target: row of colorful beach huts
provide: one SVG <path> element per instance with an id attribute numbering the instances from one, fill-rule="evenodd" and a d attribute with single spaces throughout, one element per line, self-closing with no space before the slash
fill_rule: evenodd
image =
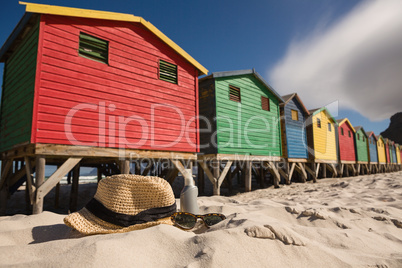
<path id="1" fill-rule="evenodd" d="M 260 181 L 269 176 L 277 187 L 282 179 L 288 184 L 297 176 L 303 181 L 324 177 L 401 170 L 401 146 L 354 125 L 346 119 L 336 121 L 326 107 L 308 111 L 297 93 L 283 96 L 277 93 L 254 69 L 213 73 L 208 76 L 208 70 L 149 22 L 134 15 L 29 3 L 21 3 L 26 6 L 25 14 L 0 50 L 0 61 L 4 63 L 4 70 L 0 116 L 0 159 L 2 163 L 0 183 L 0 214 L 4 214 L 8 197 L 20 186 L 25 183 L 27 199 L 36 214 L 42 211 L 44 197 L 54 188 L 59 187 L 62 177 L 72 173 L 72 205 L 77 196 L 80 165 L 98 169 L 98 177 L 119 173 L 152 174 L 160 176 L 172 182 L 180 172 L 185 177 L 192 177 L 192 165 L 198 164 L 198 184 L 202 187 L 205 174 L 213 185 L 214 194 L 220 194 L 221 184 L 231 187 L 231 180 L 238 174 L 243 178 L 246 192 L 251 189 L 253 175 Z M 49 178 L 44 178 L 47 164 L 59 167 Z M 143 166 L 143 159 L 153 160 Z"/>

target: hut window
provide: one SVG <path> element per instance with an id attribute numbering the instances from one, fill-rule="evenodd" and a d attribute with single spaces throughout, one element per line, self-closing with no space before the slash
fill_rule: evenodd
<path id="1" fill-rule="evenodd" d="M 363 135 L 362 139 L 364 143 L 365 140 L 365 137 Z"/>
<path id="2" fill-rule="evenodd" d="M 296 110 L 291 110 L 292 121 L 293 120 L 298 121 L 299 120 L 298 115 L 298 111 Z"/>
<path id="3" fill-rule="evenodd" d="M 261 97 L 261 105 L 262 109 L 266 111 L 270 111 L 270 105 L 269 98 L 262 96 Z M 293 114 L 292 117 L 293 119 Z"/>
<path id="4" fill-rule="evenodd" d="M 341 130 L 341 135 L 343 136 L 344 135 L 344 131 L 342 127 L 340 130 Z"/>
<path id="5" fill-rule="evenodd" d="M 241 102 L 241 99 L 240 88 L 233 86 L 229 85 L 229 100 L 231 100 L 237 102 Z"/>
<path id="6" fill-rule="evenodd" d="M 351 137 L 351 133 L 349 129 L 348 132 L 348 137 Z"/>
<path id="7" fill-rule="evenodd" d="M 79 55 L 90 59 L 104 63 L 108 64 L 108 41 L 103 40 L 98 38 L 81 32 L 79 38 Z"/>
<path id="8" fill-rule="evenodd" d="M 159 62 L 159 79 L 165 81 L 175 84 L 177 84 L 177 65 L 161 60 Z"/>
<path id="9" fill-rule="evenodd" d="M 357 134 L 357 139 L 360 140 L 360 136 L 361 135 Z"/>
<path id="10" fill-rule="evenodd" d="M 331 132 L 332 131 L 331 128 L 331 123 L 328 123 L 328 131 Z"/>
<path id="11" fill-rule="evenodd" d="M 318 117 L 317 119 L 317 127 L 320 128 L 321 128 L 321 121 Z"/>

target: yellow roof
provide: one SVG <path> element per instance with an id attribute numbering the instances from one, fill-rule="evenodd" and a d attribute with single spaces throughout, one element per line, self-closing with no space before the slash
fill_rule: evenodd
<path id="1" fill-rule="evenodd" d="M 89 18 L 111 20 L 123 21 L 140 23 L 178 53 L 199 70 L 201 74 L 208 74 L 208 70 L 199 63 L 180 47 L 159 30 L 153 25 L 149 22 L 140 17 L 129 14 L 111 12 L 92 10 L 57 6 L 22 2 L 18 2 L 21 4 L 26 6 L 26 12 L 57 15 Z"/>

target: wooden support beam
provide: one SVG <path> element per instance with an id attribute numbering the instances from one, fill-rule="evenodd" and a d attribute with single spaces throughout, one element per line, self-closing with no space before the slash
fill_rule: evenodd
<path id="1" fill-rule="evenodd" d="M 297 163 L 297 165 L 302 176 L 302 182 L 306 182 L 307 180 L 307 174 L 304 167 L 304 163 Z"/>
<path id="2" fill-rule="evenodd" d="M 144 169 L 141 175 L 143 176 L 147 176 L 149 172 L 152 167 L 153 163 L 151 160 Z"/>
<path id="3" fill-rule="evenodd" d="M 120 167 L 121 165 L 121 174 L 130 174 L 130 160 L 126 159 L 125 160 L 121 160 Z"/>
<path id="4" fill-rule="evenodd" d="M 213 189 L 213 194 L 216 195 L 220 195 L 220 186 L 218 182 L 221 173 L 220 166 L 220 160 L 214 160 L 212 161 L 211 161 L 213 165 L 212 166 L 213 174 L 214 178 Z"/>
<path id="5" fill-rule="evenodd" d="M 339 177 L 342 177 L 344 172 L 344 164 L 340 164 Z"/>
<path id="6" fill-rule="evenodd" d="M 183 176 L 185 178 L 194 180 L 193 179 L 192 174 L 192 170 L 190 169 L 185 169 L 185 168 L 180 160 L 173 159 L 172 162 L 179 171 Z"/>
<path id="7" fill-rule="evenodd" d="M 332 163 L 327 165 L 332 168 L 333 172 L 333 177 L 337 177 L 337 170 L 334 164 Z"/>
<path id="8" fill-rule="evenodd" d="M 281 173 L 279 174 L 283 176 L 287 185 L 290 185 L 290 181 L 288 176 L 284 170 L 280 168 L 278 168 L 278 172 Z"/>
<path id="9" fill-rule="evenodd" d="M 228 160 L 223 170 L 218 179 L 218 187 L 220 187 L 228 172 L 231 166 L 232 166 L 233 160 Z"/>
<path id="10" fill-rule="evenodd" d="M 30 205 L 33 205 L 34 201 L 34 197 L 33 180 L 31 174 L 32 170 L 31 163 L 30 159 L 26 156 L 24 158 L 25 163 L 26 177 L 26 189 L 28 192 L 29 197 Z"/>
<path id="11" fill-rule="evenodd" d="M 294 161 L 291 165 L 291 167 L 288 175 L 289 185 L 291 182 L 292 176 L 294 172 L 296 164 Z"/>
<path id="12" fill-rule="evenodd" d="M 80 169 L 80 165 L 77 163 L 73 168 L 73 179 L 71 189 L 69 207 L 69 212 L 71 213 L 77 211 L 77 201 L 78 197 L 79 179 Z"/>
<path id="13" fill-rule="evenodd" d="M 267 164 L 267 166 L 274 178 L 273 177 L 274 186 L 275 188 L 279 188 L 280 175 L 277 168 L 276 167 L 275 163 L 271 161 L 268 161 Z"/>
<path id="14" fill-rule="evenodd" d="M 25 166 L 24 167 L 18 170 L 16 170 L 12 177 L 9 177 L 8 182 L 8 186 L 11 187 L 16 183 L 25 175 L 26 175 L 26 171 Z"/>
<path id="15" fill-rule="evenodd" d="M 6 161 L 3 167 L 5 169 L 2 169 L 0 181 L 0 190 L 8 179 L 8 174 L 11 169 L 11 168 L 13 164 L 13 159 Z"/>
<path id="16" fill-rule="evenodd" d="M 352 164 L 349 165 L 349 166 L 352 171 L 352 176 L 355 176 L 356 174 L 356 170 L 354 165 Z"/>
<path id="17" fill-rule="evenodd" d="M 135 171 L 135 174 L 140 175 L 141 174 L 141 170 L 140 161 L 135 161 L 135 169 L 134 167 Z"/>
<path id="18" fill-rule="evenodd" d="M 318 179 L 318 177 L 320 166 L 321 163 L 317 163 L 316 169 L 315 171 L 315 175 Z"/>
<path id="19" fill-rule="evenodd" d="M 314 184 L 316 181 L 317 183 L 317 178 L 314 171 L 307 166 L 309 165 L 305 165 L 305 168 L 308 173 L 312 176 Z"/>
<path id="20" fill-rule="evenodd" d="M 231 177 L 233 178 L 235 176 L 237 176 L 235 175 L 239 172 L 240 168 L 240 165 L 238 164 L 236 164 L 236 168 L 232 171 Z"/>
<path id="21" fill-rule="evenodd" d="M 198 184 L 198 188 L 200 193 L 203 194 L 205 190 L 205 180 L 204 171 L 199 162 L 197 162 L 197 170 Z"/>
<path id="22" fill-rule="evenodd" d="M 233 192 L 232 181 L 232 173 L 230 168 L 228 173 L 227 174 L 227 179 L 226 177 L 227 186 L 230 194 L 231 193 Z"/>
<path id="23" fill-rule="evenodd" d="M 349 177 L 349 169 L 347 164 L 345 164 L 345 176 L 348 177 Z"/>
<path id="24" fill-rule="evenodd" d="M 169 171 L 165 178 L 169 183 L 170 184 L 172 184 L 177 177 L 179 172 L 178 168 L 172 167 Z"/>
<path id="25" fill-rule="evenodd" d="M 102 170 L 101 166 L 98 166 L 97 169 L 97 180 L 98 184 L 99 182 L 102 178 Z"/>
<path id="26" fill-rule="evenodd" d="M 43 197 L 41 196 L 38 197 L 38 188 L 42 186 L 45 180 L 45 167 L 46 161 L 44 156 L 37 156 L 36 159 L 36 179 L 35 177 L 37 191 L 36 192 L 36 196 L 35 201 L 33 205 L 33 214 L 37 214 L 42 213 L 43 209 Z"/>
<path id="27" fill-rule="evenodd" d="M 246 192 L 250 192 L 252 189 L 252 170 L 251 172 L 252 165 L 251 161 L 246 161 L 245 164 L 245 190 Z"/>
<path id="28" fill-rule="evenodd" d="M 6 214 L 7 209 L 8 193 L 8 188 L 6 183 L 4 183 L 4 187 L 0 188 L 0 216 L 5 216 Z M 2 173 L 0 179 L 1 180 L 6 179 L 6 176 L 3 177 L 3 172 L 5 169 L 6 164 L 5 161 L 2 161 L 1 166 L 2 170 L 1 168 Z M 6 173 L 8 173 L 7 171 Z"/>
<path id="29" fill-rule="evenodd" d="M 37 190 L 36 201 L 42 200 L 43 203 L 43 198 L 47 195 L 52 188 L 55 187 L 58 182 L 60 182 L 63 177 L 81 161 L 82 157 L 72 157 L 68 159 L 67 159 L 45 182 L 37 187 Z M 39 167 L 37 164 L 37 168 Z M 73 176 L 74 178 L 74 173 Z"/>
<path id="30" fill-rule="evenodd" d="M 322 167 L 322 178 L 326 178 L 327 174 L 327 165 L 324 164 Z"/>

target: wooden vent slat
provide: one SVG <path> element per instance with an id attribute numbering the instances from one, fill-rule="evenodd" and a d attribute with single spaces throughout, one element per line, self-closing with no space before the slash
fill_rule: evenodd
<path id="1" fill-rule="evenodd" d="M 177 84 L 177 65 L 160 60 L 159 65 L 159 79 L 165 81 L 172 83 Z"/>
<path id="2" fill-rule="evenodd" d="M 270 109 L 269 98 L 262 96 L 261 97 L 261 105 L 262 109 L 266 111 L 270 111 Z"/>
<path id="3" fill-rule="evenodd" d="M 89 35 L 84 33 L 80 33 L 79 40 L 79 55 L 83 56 L 84 57 L 104 63 L 108 63 L 108 41 L 103 40 Z"/>
<path id="4" fill-rule="evenodd" d="M 240 88 L 239 88 L 229 85 L 229 99 L 233 101 L 240 102 L 241 102 Z"/>

